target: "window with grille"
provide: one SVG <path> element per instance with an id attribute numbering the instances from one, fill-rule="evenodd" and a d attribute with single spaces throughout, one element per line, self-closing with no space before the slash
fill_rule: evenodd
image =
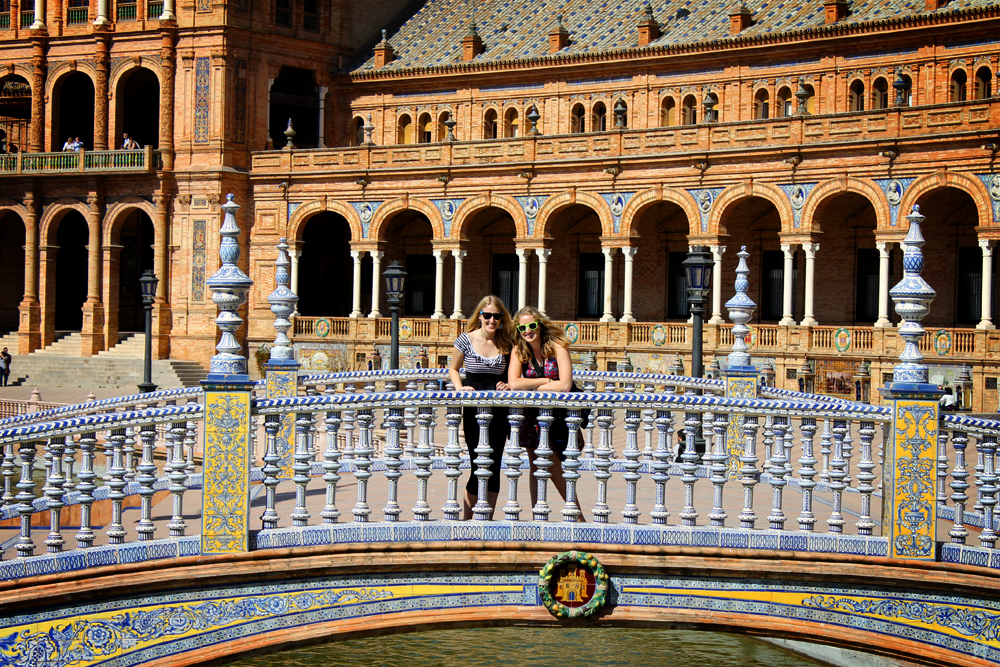
<path id="1" fill-rule="evenodd" d="M 985 389 L 991 391 L 996 391 L 998 387 L 998 377 L 986 377 L 985 380 Z"/>
<path id="2" fill-rule="evenodd" d="M 509 309 L 515 309 L 518 299 L 519 264 L 517 255 L 512 253 L 508 254 L 499 254 L 492 255 L 492 293 L 499 297 Z"/>
<path id="3" fill-rule="evenodd" d="M 304 0 L 304 6 L 303 25 L 304 29 L 312 31 L 318 31 L 320 26 L 320 20 L 317 0 Z"/>
<path id="4" fill-rule="evenodd" d="M 875 322 L 878 316 L 880 252 L 876 249 L 857 249 L 857 287 L 855 317 L 856 322 Z M 890 267 L 889 274 L 892 275 L 891 258 L 890 253 Z"/>
<path id="5" fill-rule="evenodd" d="M 292 17 L 291 0 L 275 0 L 275 24 L 287 27 L 291 27 L 292 23 Z"/>
<path id="6" fill-rule="evenodd" d="M 420 316 L 432 314 L 434 303 L 435 270 L 436 262 L 432 254 L 406 255 L 405 269 L 407 274 L 405 285 L 405 315 Z"/>
<path id="7" fill-rule="evenodd" d="M 979 247 L 959 248 L 958 259 L 958 298 L 956 318 L 957 323 L 964 324 L 974 324 L 979 322 L 981 318 L 982 280 L 982 253 Z"/>
<path id="8" fill-rule="evenodd" d="M 603 313 L 604 255 L 600 253 L 580 253 L 580 283 L 578 308 L 580 317 L 600 317 Z"/>
<path id="9" fill-rule="evenodd" d="M 763 251 L 762 256 L 762 266 L 761 305 L 760 316 L 761 320 L 780 320 L 783 314 L 784 255 L 782 251 Z"/>
<path id="10" fill-rule="evenodd" d="M 688 257 L 686 252 L 669 252 L 668 257 L 668 280 L 667 315 L 668 319 L 686 319 L 688 315 L 687 290 L 687 280 L 685 271 L 682 263 Z"/>

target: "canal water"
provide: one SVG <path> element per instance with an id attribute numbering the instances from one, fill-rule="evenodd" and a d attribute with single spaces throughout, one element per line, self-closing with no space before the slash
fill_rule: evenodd
<path id="1" fill-rule="evenodd" d="M 535 628 L 517 627 L 445 630 L 400 634 L 336 642 L 231 662 L 229 667 L 408 667 L 415 664 L 428 667 L 563 667 L 568 664 L 588 665 L 596 667 L 698 667 L 702 665 L 717 667 L 823 667 L 825 664 L 740 635 L 695 631 L 619 628 Z"/>

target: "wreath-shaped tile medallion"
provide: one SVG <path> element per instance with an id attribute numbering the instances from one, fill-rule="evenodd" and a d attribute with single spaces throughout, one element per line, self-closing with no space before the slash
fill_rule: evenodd
<path id="1" fill-rule="evenodd" d="M 608 590 L 608 575 L 597 559 L 589 553 L 575 550 L 561 553 L 551 558 L 539 572 L 539 588 L 543 604 L 550 613 L 559 618 L 582 618 L 594 614 L 605 604 Z"/>

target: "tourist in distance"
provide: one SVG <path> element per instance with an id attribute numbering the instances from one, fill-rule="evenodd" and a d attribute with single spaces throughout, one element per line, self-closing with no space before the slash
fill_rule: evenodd
<path id="1" fill-rule="evenodd" d="M 462 391 L 508 390 L 508 368 L 514 335 L 510 314 L 498 297 L 490 295 L 483 298 L 468 321 L 466 329 L 455 341 L 449 376 L 456 389 Z M 492 456 L 491 475 L 488 481 L 488 499 L 492 518 L 500 488 L 500 472 L 503 449 L 510 432 L 507 407 L 492 408 L 492 417 L 489 427 L 489 444 L 493 451 Z M 478 478 L 474 475 L 477 469 L 475 448 L 479 446 L 479 427 L 476 417 L 478 408 L 468 407 L 463 409 L 463 432 L 470 456 L 472 473 L 467 483 L 463 507 L 463 519 L 472 518 L 472 507 L 478 499 Z M 459 373 L 464 365 L 466 372 L 464 383 Z"/>
<path id="2" fill-rule="evenodd" d="M 4 386 L 8 386 L 11 366 L 12 358 L 8 351 L 8 348 L 4 347 L 0 353 L 0 383 Z"/>
<path id="3" fill-rule="evenodd" d="M 139 144 L 126 133 L 123 133 L 123 139 L 121 149 L 126 150 L 138 149 L 140 148 Z"/>
<path id="4" fill-rule="evenodd" d="M 953 411 L 957 409 L 957 401 L 955 396 L 951 387 L 944 388 L 944 393 L 939 400 L 940 410 Z"/>
<path id="5" fill-rule="evenodd" d="M 65 152 L 67 152 L 75 150 L 73 146 L 75 142 L 73 137 L 67 137 L 67 138 L 62 149 Z"/>
<path id="6" fill-rule="evenodd" d="M 569 343 L 562 329 L 534 307 L 526 306 L 519 311 L 515 317 L 518 338 L 517 347 L 511 359 L 509 384 L 512 390 L 566 392 L 578 391 L 573 379 L 572 363 L 569 352 Z M 553 412 L 553 419 L 549 432 L 549 448 L 559 456 L 560 464 L 549 467 L 552 483 L 565 501 L 566 495 L 566 485 L 561 464 L 564 460 L 569 432 L 566 420 L 566 408 L 555 408 Z M 530 489 L 532 506 L 537 502 L 537 485 L 533 483 L 536 466 L 535 452 L 539 441 L 536 409 L 528 409 L 522 424 L 519 441 L 521 446 L 528 450 L 531 480 Z M 587 411 L 583 411 L 581 423 L 586 423 Z"/>

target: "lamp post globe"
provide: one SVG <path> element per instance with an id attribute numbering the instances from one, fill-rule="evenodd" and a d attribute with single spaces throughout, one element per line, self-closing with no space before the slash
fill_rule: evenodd
<path id="1" fill-rule="evenodd" d="M 151 363 L 152 359 L 151 336 L 151 328 L 152 308 L 155 298 L 158 281 L 152 270 L 147 269 L 139 279 L 142 300 L 145 313 L 144 370 L 143 383 L 139 384 L 138 388 L 141 393 L 148 393 L 156 390 L 157 386 L 151 382 Z"/>
<path id="2" fill-rule="evenodd" d="M 403 300 L 405 281 L 407 273 L 398 261 L 393 260 L 383 273 L 385 284 L 387 299 L 391 314 L 391 336 L 390 359 L 390 369 L 395 370 L 399 369 L 399 311 Z"/>

